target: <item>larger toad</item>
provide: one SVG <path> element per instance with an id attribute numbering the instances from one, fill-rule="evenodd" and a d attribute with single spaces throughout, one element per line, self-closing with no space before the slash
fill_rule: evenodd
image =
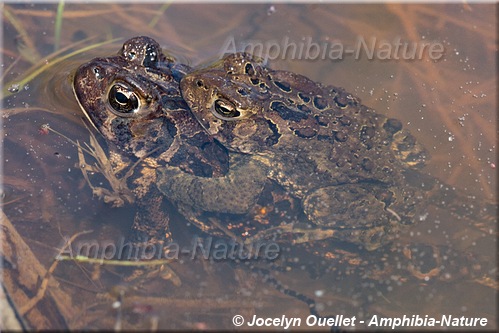
<path id="1" fill-rule="evenodd" d="M 315 239 L 334 238 L 363 246 L 369 250 L 373 250 L 391 241 L 402 227 L 416 222 L 425 214 L 428 204 L 433 203 L 467 217 L 494 219 L 495 206 L 469 201 L 438 180 L 419 171 L 425 162 L 427 154 L 423 148 L 397 119 L 388 118 L 361 104 L 360 100 L 340 88 L 316 83 L 303 76 L 285 71 L 271 70 L 249 54 L 239 53 L 226 56 L 223 60 L 209 67 L 192 72 L 181 80 L 182 95 L 196 118 L 207 132 L 231 151 L 231 165 L 226 177 L 205 179 L 183 175 L 175 168 L 165 168 L 162 175 L 173 180 L 159 188 L 173 201 L 208 211 L 243 212 L 253 205 L 266 182 L 270 180 L 282 185 L 291 194 L 301 199 L 304 211 L 315 226 L 311 226 L 310 237 Z"/>

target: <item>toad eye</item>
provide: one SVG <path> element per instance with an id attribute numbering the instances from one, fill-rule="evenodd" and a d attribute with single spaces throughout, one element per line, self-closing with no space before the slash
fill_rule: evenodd
<path id="1" fill-rule="evenodd" d="M 214 109 L 217 117 L 226 120 L 230 120 L 226 118 L 232 118 L 239 117 L 240 113 L 236 108 L 233 103 L 230 102 L 222 99 L 219 99 L 215 101 L 214 105 Z"/>
<path id="2" fill-rule="evenodd" d="M 137 112 L 139 108 L 139 100 L 137 96 L 130 87 L 125 86 L 122 84 L 114 84 L 109 91 L 108 98 L 109 103 L 114 110 L 121 115 L 133 114 Z"/>

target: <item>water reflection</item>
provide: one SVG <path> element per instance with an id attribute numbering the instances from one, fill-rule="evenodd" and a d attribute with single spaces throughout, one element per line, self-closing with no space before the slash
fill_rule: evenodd
<path id="1" fill-rule="evenodd" d="M 307 75 L 315 80 L 343 86 L 361 96 L 364 103 L 387 115 L 401 119 L 434 156 L 426 171 L 473 195 L 495 200 L 496 179 L 493 164 L 495 160 L 495 86 L 493 66 L 494 37 L 489 26 L 495 22 L 490 7 L 461 5 L 418 6 L 275 5 L 271 11 L 268 5 L 204 5 L 174 4 L 164 11 L 152 27 L 161 5 L 112 4 L 89 7 L 69 3 L 65 9 L 61 46 L 91 36 L 128 37 L 144 33 L 158 40 L 174 54 L 195 64 L 214 59 L 229 36 L 244 40 L 281 40 L 288 35 L 296 40 L 309 36 L 316 41 L 338 40 L 347 45 L 358 36 L 374 36 L 391 40 L 399 34 L 409 40 L 440 40 L 446 47 L 445 62 L 396 62 L 347 59 L 335 62 L 321 61 L 277 60 L 271 65 Z M 72 58 L 38 77 L 25 88 L 3 101 L 5 213 L 42 263 L 48 268 L 67 236 L 86 230 L 94 230 L 91 234 L 82 235 L 79 240 L 117 241 L 129 233 L 135 211 L 132 206 L 115 210 L 94 197 L 78 167 L 77 149 L 73 144 L 51 132 L 46 134 L 39 129 L 46 123 L 74 141 L 88 142 L 89 135 L 68 85 L 71 73 L 77 65 L 97 55 L 107 56 L 119 50 L 120 42 Z M 232 316 L 239 313 L 249 320 L 253 316 L 307 318 L 308 311 L 302 302 L 278 292 L 274 286 L 262 282 L 262 277 L 244 266 L 223 262 L 209 263 L 204 260 L 173 262 L 170 267 L 183 285 L 178 286 L 168 270 L 147 272 L 135 279 L 130 278 L 130 268 L 66 262 L 59 263 L 54 274 L 63 290 L 74 297 L 66 306 L 83 308 L 84 315 L 65 318 L 69 327 L 101 328 L 115 327 L 120 319 L 123 327 L 146 328 L 233 328 Z M 492 329 L 496 317 L 495 290 L 466 277 L 446 280 L 420 280 L 410 274 L 376 278 L 376 266 L 363 267 L 363 262 L 381 263 L 405 254 L 386 249 L 375 254 L 363 253 L 361 261 L 352 251 L 334 252 L 318 245 L 309 252 L 294 248 L 284 250 L 287 269 L 272 268 L 272 275 L 286 286 L 314 298 L 321 313 L 370 318 L 374 313 L 388 316 L 449 314 L 488 318 Z M 35 63 L 53 51 L 52 24 L 56 11 L 53 5 L 8 5 L 7 9 L 19 20 L 30 38 L 25 38 L 11 20 L 5 20 L 4 29 L 4 83 L 13 83 Z M 445 212 L 436 209 L 429 212 L 430 223 L 420 225 L 401 237 L 398 244 L 419 243 L 438 246 L 451 257 L 453 253 L 466 253 L 469 257 L 459 256 L 451 260 L 468 264 L 474 255 L 488 260 L 494 270 L 495 237 L 483 235 Z M 179 241 L 187 245 L 199 231 L 178 214 L 171 217 L 173 232 Z M 33 312 L 26 315 L 37 328 Z M 123 301 L 120 309 L 111 307 L 118 300 Z"/>

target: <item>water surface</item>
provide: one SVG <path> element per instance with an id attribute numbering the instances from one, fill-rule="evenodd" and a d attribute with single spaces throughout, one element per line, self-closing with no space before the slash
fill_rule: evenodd
<path id="1" fill-rule="evenodd" d="M 172 4 L 166 7 L 159 4 L 128 4 L 88 5 L 68 3 L 64 9 L 59 47 L 63 48 L 79 42 L 72 50 L 115 38 L 119 40 L 68 59 L 40 74 L 19 91 L 3 100 L 4 211 L 41 263 L 48 269 L 65 238 L 83 230 L 94 230 L 80 239 L 118 242 L 133 222 L 134 207 L 113 208 L 94 197 L 79 169 L 76 146 L 54 133 L 44 134 L 39 128 L 46 123 L 74 141 L 87 142 L 89 137 L 70 89 L 70 73 L 80 64 L 96 56 L 108 56 L 117 52 L 124 40 L 137 35 L 149 35 L 181 61 L 197 65 L 217 60 L 233 40 L 236 44 L 252 41 L 263 45 L 293 43 L 307 47 L 307 41 L 323 45 L 341 44 L 347 48 L 355 47 L 361 38 L 367 42 L 440 43 L 445 50 L 438 62 L 428 58 L 408 60 L 346 56 L 342 59 L 285 55 L 269 61 L 271 67 L 294 71 L 324 83 L 343 87 L 361 98 L 363 103 L 388 116 L 400 119 L 433 156 L 424 170 L 467 194 L 497 202 L 496 152 L 497 93 L 495 59 L 496 46 L 494 5 L 470 5 L 466 4 L 424 5 L 253 4 Z M 53 327 L 90 328 L 112 328 L 121 322 L 124 328 L 233 328 L 232 317 L 239 313 L 248 320 L 255 314 L 262 317 L 307 317 L 309 312 L 302 302 L 280 293 L 244 268 L 236 268 L 225 262 L 211 264 L 200 260 L 173 263 L 171 267 L 183 282 L 180 286 L 171 280 L 154 277 L 128 282 L 129 269 L 62 261 L 52 274 L 62 290 L 72 297 L 66 307 L 77 309 Z M 496 290 L 471 280 L 455 279 L 450 281 L 420 280 L 410 275 L 380 280 L 365 279 L 361 274 L 331 272 L 316 278 L 296 267 L 292 272 L 273 272 L 288 287 L 315 298 L 322 313 L 369 319 L 374 315 L 397 317 L 412 315 L 486 317 L 489 321 L 487 328 L 496 328 Z M 34 68 L 38 68 L 55 59 L 46 60 L 54 51 L 57 38 L 54 31 L 57 5 L 5 5 L 3 21 L 3 84 L 9 89 Z M 451 245 L 458 251 L 488 258 L 495 263 L 496 246 L 494 237 L 484 235 L 445 211 L 430 208 L 427 221 L 401 237 L 401 241 L 414 241 L 432 245 Z M 194 231 L 182 225 L 187 222 L 180 216 L 173 216 L 179 238 L 188 242 Z M 24 315 L 33 327 L 43 327 L 31 311 Z M 112 305 L 120 296 L 123 300 L 123 317 Z M 320 267 L 324 265 L 320 257 L 304 256 Z M 42 312 L 54 304 L 39 303 Z"/>

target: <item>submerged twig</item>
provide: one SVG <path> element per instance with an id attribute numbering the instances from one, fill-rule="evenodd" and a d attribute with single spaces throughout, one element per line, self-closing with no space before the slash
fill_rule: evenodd
<path id="1" fill-rule="evenodd" d="M 59 254 L 56 258 L 57 261 L 73 261 L 81 263 L 85 263 L 114 266 L 131 267 L 157 266 L 171 263 L 174 260 L 170 259 L 143 260 L 138 261 L 130 260 L 119 260 L 100 258 L 92 258 L 87 256 L 81 255 L 75 255 L 75 256 Z"/>
<path id="2" fill-rule="evenodd" d="M 8 97 L 16 92 L 21 90 L 25 85 L 31 81 L 36 77 L 50 68 L 69 58 L 97 47 L 117 41 L 120 38 L 116 38 L 111 40 L 95 44 L 76 50 L 58 58 L 55 58 L 62 53 L 75 46 L 83 43 L 88 40 L 84 40 L 72 45 L 62 49 L 43 59 L 33 66 L 27 71 L 25 76 L 21 79 L 13 82 L 6 83 L 2 93 L 3 97 Z M 16 89 L 12 91 L 8 89 L 15 84 Z"/>
<path id="3" fill-rule="evenodd" d="M 33 308 L 44 296 L 48 286 L 50 280 L 49 280 L 52 274 L 55 270 L 58 264 L 58 260 L 55 260 L 47 271 L 35 296 L 28 301 L 28 302 L 21 307 L 19 311 L 21 315 L 25 314 Z M 61 248 L 58 255 L 62 254 L 71 243 L 72 241 L 81 235 L 89 233 L 91 231 L 82 231 L 72 236 L 66 244 L 66 245 Z"/>
<path id="4" fill-rule="evenodd" d="M 26 45 L 30 52 L 24 52 L 23 49 L 19 49 L 20 52 L 24 59 L 33 64 L 37 62 L 41 57 L 37 50 L 35 45 L 29 34 L 23 26 L 23 25 L 14 15 L 8 7 L 2 5 L 2 10 L 3 14 L 7 20 L 11 23 L 18 33 L 20 38 Z"/>
<path id="5" fill-rule="evenodd" d="M 167 2 L 163 4 L 154 17 L 149 23 L 148 26 L 152 28 L 154 28 L 159 21 L 163 14 L 170 6 L 173 2 L 173 0 L 168 0 Z"/>
<path id="6" fill-rule="evenodd" d="M 90 144 L 85 143 L 83 147 L 79 142 L 71 139 L 65 135 L 54 129 L 47 123 L 41 126 L 45 130 L 50 131 L 65 139 L 77 147 L 78 151 L 79 162 L 78 166 L 81 170 L 84 178 L 92 189 L 94 195 L 108 203 L 112 202 L 114 207 L 122 207 L 126 203 L 134 203 L 134 195 L 131 190 L 127 187 L 126 181 L 133 173 L 133 169 L 141 160 L 131 166 L 126 175 L 121 178 L 117 178 L 112 166 L 106 154 L 98 142 L 92 131 L 85 125 L 90 134 Z M 93 186 L 88 176 L 88 172 L 93 172 L 102 174 L 108 181 L 113 191 L 100 187 Z M 83 152 L 93 157 L 97 162 L 91 165 L 86 162 Z"/>
<path id="7" fill-rule="evenodd" d="M 59 47 L 60 47 L 61 35 L 62 22 L 64 10 L 64 0 L 60 0 L 57 9 L 57 13 L 55 23 L 55 33 L 54 52 L 58 51 Z"/>

